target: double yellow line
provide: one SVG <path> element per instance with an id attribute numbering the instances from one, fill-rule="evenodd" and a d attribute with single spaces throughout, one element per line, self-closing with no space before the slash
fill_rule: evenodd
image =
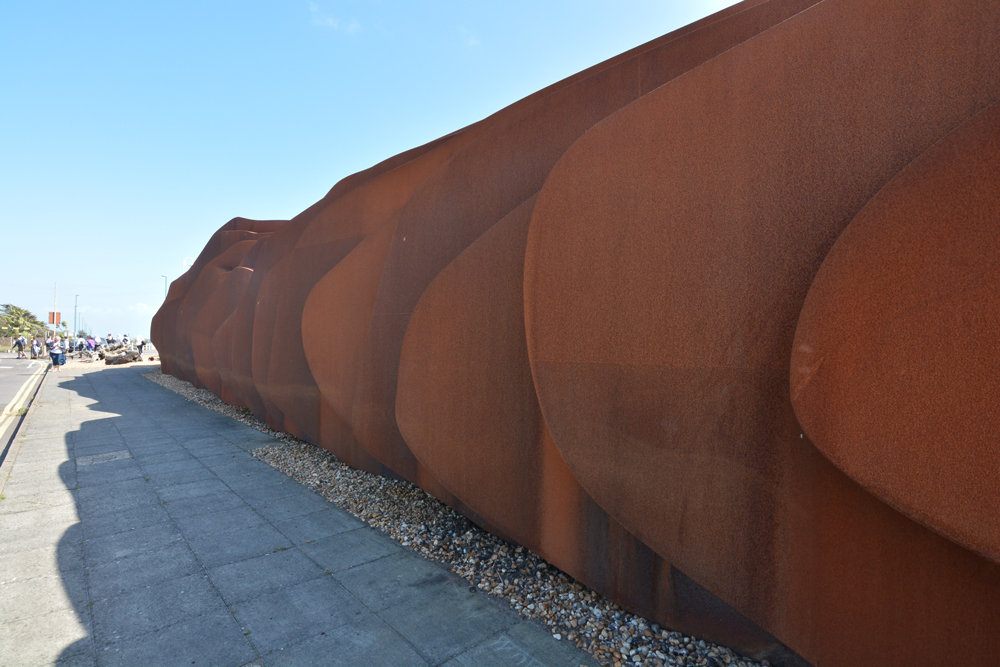
<path id="1" fill-rule="evenodd" d="M 42 375 L 47 368 L 47 364 L 42 364 L 40 368 L 30 376 L 22 386 L 9 404 L 4 409 L 0 417 L 0 434 L 5 433 L 9 426 L 16 420 L 20 418 L 19 412 L 27 402 L 31 393 L 31 389 L 35 382 L 35 379 Z"/>

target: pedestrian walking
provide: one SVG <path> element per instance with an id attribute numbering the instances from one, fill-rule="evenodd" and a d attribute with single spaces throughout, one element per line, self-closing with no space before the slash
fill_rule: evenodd
<path id="1" fill-rule="evenodd" d="M 66 359 L 63 345 L 59 336 L 54 337 L 53 343 L 49 349 L 50 356 L 54 368 L 57 372 L 61 370 L 61 366 L 66 363 Z"/>

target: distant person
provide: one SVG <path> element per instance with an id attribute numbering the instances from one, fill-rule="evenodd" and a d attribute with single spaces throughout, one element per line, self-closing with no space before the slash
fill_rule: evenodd
<path id="1" fill-rule="evenodd" d="M 19 335 L 14 341 L 14 345 L 16 349 L 17 353 L 16 358 L 18 359 L 27 358 L 25 352 L 26 340 L 23 335 Z"/>
<path id="2" fill-rule="evenodd" d="M 31 348 L 31 359 L 37 359 L 41 353 L 42 345 L 39 339 L 35 338 L 33 341 Z"/>
<path id="3" fill-rule="evenodd" d="M 92 336 L 88 336 L 86 340 L 87 347 L 92 353 L 96 348 L 96 342 Z"/>
<path id="4" fill-rule="evenodd" d="M 140 337 L 138 340 L 138 344 L 137 345 L 140 356 L 143 354 L 143 351 L 146 344 L 146 340 Z"/>
<path id="5" fill-rule="evenodd" d="M 56 372 L 61 371 L 61 366 L 66 363 L 66 359 L 63 346 L 60 337 L 56 336 L 54 339 L 52 344 L 49 349 L 50 358 L 52 359 L 53 366 Z"/>

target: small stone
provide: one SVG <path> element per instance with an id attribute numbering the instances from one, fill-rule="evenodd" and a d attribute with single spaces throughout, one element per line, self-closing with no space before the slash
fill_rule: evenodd
<path id="1" fill-rule="evenodd" d="M 145 377 L 197 403 L 235 419 L 277 439 L 276 443 L 250 451 L 253 455 L 305 485 L 373 527 L 429 559 L 440 562 L 465 580 L 471 590 L 505 598 L 522 617 L 543 620 L 556 640 L 564 638 L 591 653 L 604 665 L 691 665 L 698 664 L 721 667 L 720 663 L 687 654 L 698 646 L 712 658 L 722 654 L 725 665 L 736 665 L 735 655 L 726 649 L 675 633 L 623 610 L 597 593 L 586 588 L 523 547 L 511 545 L 471 524 L 468 520 L 407 482 L 392 480 L 351 469 L 327 451 L 266 426 L 247 409 L 231 407 L 206 390 L 199 390 L 154 368 Z"/>

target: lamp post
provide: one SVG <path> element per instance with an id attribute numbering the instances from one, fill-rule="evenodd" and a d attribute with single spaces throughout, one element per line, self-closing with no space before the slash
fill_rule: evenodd
<path id="1" fill-rule="evenodd" d="M 162 274 L 161 275 L 164 279 L 164 297 L 166 300 L 167 294 L 167 276 Z"/>
<path id="2" fill-rule="evenodd" d="M 74 310 L 74 337 L 76 337 L 78 333 L 79 329 L 78 325 L 77 314 L 78 300 L 79 294 L 75 295 Z"/>

